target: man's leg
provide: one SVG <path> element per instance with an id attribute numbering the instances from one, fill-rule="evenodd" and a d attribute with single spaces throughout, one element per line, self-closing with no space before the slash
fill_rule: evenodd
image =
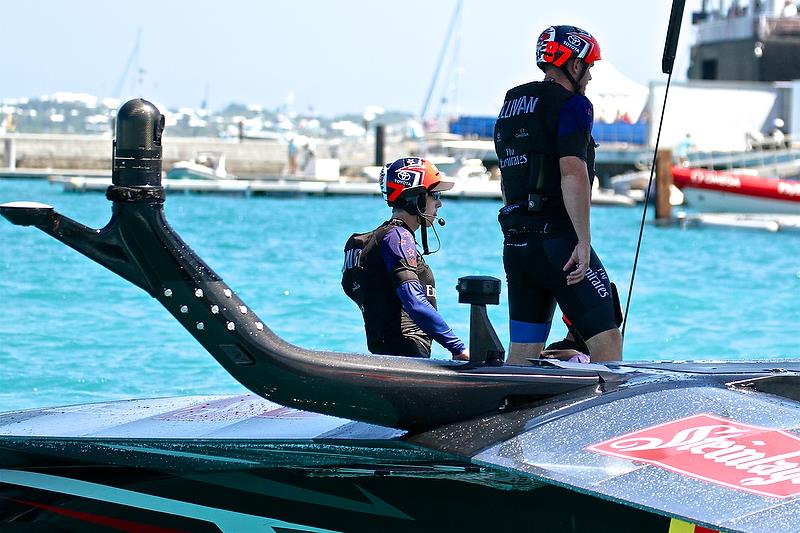
<path id="1" fill-rule="evenodd" d="M 578 284 L 571 286 L 563 286 L 557 295 L 558 302 L 566 318 L 569 317 L 568 329 L 578 338 L 583 340 L 593 362 L 618 361 L 622 359 L 622 337 L 618 328 L 621 321 L 621 311 L 616 287 L 610 281 L 605 269 L 596 253 L 592 249 L 586 277 Z"/>
<path id="2" fill-rule="evenodd" d="M 531 365 L 528 359 L 534 359 L 539 358 L 541 352 L 544 346 L 544 343 L 531 343 L 511 342 L 509 346 L 509 353 L 506 362 L 507 365 L 522 366 Z"/>
<path id="3" fill-rule="evenodd" d="M 586 340 L 591 356 L 592 362 L 597 362 L 618 361 L 622 360 L 622 337 L 619 328 L 613 328 L 597 334 Z"/>
<path id="4" fill-rule="evenodd" d="M 541 243 L 535 239 L 531 240 L 525 238 L 517 240 L 506 239 L 503 256 L 508 288 L 509 324 L 510 342 L 506 364 L 513 365 L 530 365 L 529 358 L 539 358 L 550 331 L 555 304 L 555 299 L 550 291 L 544 288 L 539 281 L 541 274 L 534 266 L 538 263 L 534 260 L 541 255 Z"/>
<path id="5" fill-rule="evenodd" d="M 539 323 L 533 323 L 511 319 L 509 322 L 510 330 L 510 339 L 509 352 L 506 363 L 512 365 L 530 365 L 529 358 L 539 358 L 549 333 L 551 325 L 551 322 Z M 514 306 L 510 305 L 510 310 L 515 310 Z"/>

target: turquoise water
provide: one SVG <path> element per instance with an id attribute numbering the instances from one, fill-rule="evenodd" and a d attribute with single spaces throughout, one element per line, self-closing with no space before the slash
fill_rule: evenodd
<path id="1" fill-rule="evenodd" d="M 42 406 L 142 397 L 245 392 L 159 304 L 135 287 L 38 230 L 13 226 L 2 218 L 0 228 L 0 411 Z M 662 229 L 647 225 L 625 339 L 626 359 L 729 359 L 800 357 L 796 328 L 800 320 L 800 271 L 798 234 L 724 229 Z M 365 352 L 365 343 L 358 310 L 340 291 L 341 246 L 352 231 L 369 231 L 387 216 L 387 207 L 373 197 L 319 198 L 249 198 L 170 194 L 165 207 L 171 225 L 278 335 L 307 348 Z M 456 279 L 465 275 L 492 275 L 502 279 L 501 238 L 496 221 L 497 201 L 447 201 L 440 212 L 448 224 L 439 230 L 444 247 L 428 260 L 436 273 L 440 310 L 459 336 L 468 337 L 468 306 L 457 304 Z M 640 208 L 593 207 L 593 244 L 626 299 L 641 214 Z M 103 227 L 110 216 L 110 204 L 102 194 L 71 194 L 41 181 L 5 181 L 0 181 L 0 201 L 33 200 L 54 205 L 59 212 L 91 227 Z M 499 306 L 490 308 L 490 316 L 504 344 L 508 339 L 506 323 L 507 304 L 504 291 Z M 565 328 L 556 324 L 550 339 L 563 334 Z M 436 357 L 446 357 L 439 346 Z"/>

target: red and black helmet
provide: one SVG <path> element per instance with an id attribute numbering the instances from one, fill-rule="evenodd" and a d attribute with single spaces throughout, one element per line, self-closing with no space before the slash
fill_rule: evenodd
<path id="1" fill-rule="evenodd" d="M 548 28 L 542 32 L 537 41 L 536 48 L 536 63 L 539 68 L 544 70 L 545 65 L 551 64 L 561 69 L 570 58 L 580 58 L 587 66 L 591 66 L 594 62 L 601 59 L 601 50 L 598 42 L 591 34 L 575 26 L 563 25 L 557 25 Z"/>
<path id="2" fill-rule="evenodd" d="M 440 172 L 435 165 L 424 159 L 416 157 L 405 157 L 384 166 L 380 175 L 380 183 L 382 194 L 389 205 L 395 207 L 405 207 L 409 200 L 413 201 L 422 193 L 448 190 L 455 186 L 453 182 L 442 181 Z"/>

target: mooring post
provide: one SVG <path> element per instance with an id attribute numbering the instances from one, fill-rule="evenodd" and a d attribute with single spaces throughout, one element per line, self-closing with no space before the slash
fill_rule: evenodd
<path id="1" fill-rule="evenodd" d="M 4 152 L 6 163 L 7 169 L 12 171 L 16 169 L 16 150 L 15 141 L 13 137 L 6 137 L 4 141 Z"/>
<path id="2" fill-rule="evenodd" d="M 377 124 L 375 130 L 375 158 L 374 162 L 375 166 L 383 166 L 385 163 L 385 126 L 382 124 Z"/>
<path id="3" fill-rule="evenodd" d="M 672 150 L 668 149 L 658 150 L 657 156 L 655 200 L 656 206 L 655 212 L 656 224 L 661 225 L 667 225 L 671 224 L 672 218 L 670 198 L 670 193 L 673 182 L 672 169 Z"/>

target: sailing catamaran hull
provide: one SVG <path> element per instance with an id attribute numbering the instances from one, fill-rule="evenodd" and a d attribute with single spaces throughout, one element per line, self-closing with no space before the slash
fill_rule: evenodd
<path id="1" fill-rule="evenodd" d="M 416 444 L 402 431 L 294 410 L 250 395 L 143 400 L 34 410 L 0 415 L 0 522 L 29 527 L 99 530 L 125 524 L 137 531 L 155 527 L 196 531 L 277 531 L 286 530 L 319 531 L 424 531 L 496 529 L 500 526 L 524 529 L 609 531 L 626 522 L 650 531 L 667 531 L 670 519 L 618 504 L 611 504 L 499 468 L 478 465 L 465 457 Z"/>
<path id="2" fill-rule="evenodd" d="M 389 457 L 390 462 L 352 463 L 346 468 L 326 467 L 256 468 L 222 471 L 143 470 L 99 464 L 53 462 L 39 470 L 25 467 L 0 471 L 0 523 L 20 527 L 27 531 L 113 531 L 127 525 L 129 531 L 211 531 L 480 531 L 485 530 L 618 531 L 622 524 L 640 531 L 668 531 L 671 519 L 619 504 L 609 503 L 559 487 L 512 480 L 503 475 L 466 464 L 432 462 L 405 469 Z M 308 443 L 316 453 L 325 453 L 326 446 Z M 296 444 L 295 453 L 302 452 L 304 444 Z M 348 450 L 357 453 L 365 451 L 353 446 Z"/>
<path id="3" fill-rule="evenodd" d="M 714 478 L 716 462 L 690 450 L 685 452 L 698 467 L 695 472 L 678 471 L 660 463 L 601 454 L 602 443 L 654 426 L 710 415 L 737 424 L 774 427 L 797 440 L 788 450 L 800 455 L 799 362 L 773 363 L 627 363 L 616 368 L 633 375 L 625 385 L 602 392 L 583 390 L 536 402 L 525 407 L 416 433 L 287 408 L 252 395 L 149 399 L 31 410 L 0 415 L 0 520 L 19 525 L 83 529 L 85 524 L 101 530 L 125 519 L 137 526 L 197 530 L 285 529 L 339 531 L 478 529 L 495 528 L 589 531 L 668 531 L 673 519 L 734 531 L 789 531 L 800 507 L 797 496 L 778 497 Z M 780 452 L 768 443 L 762 450 L 776 456 Z M 718 441 L 711 450 L 719 453 L 725 441 Z"/>

